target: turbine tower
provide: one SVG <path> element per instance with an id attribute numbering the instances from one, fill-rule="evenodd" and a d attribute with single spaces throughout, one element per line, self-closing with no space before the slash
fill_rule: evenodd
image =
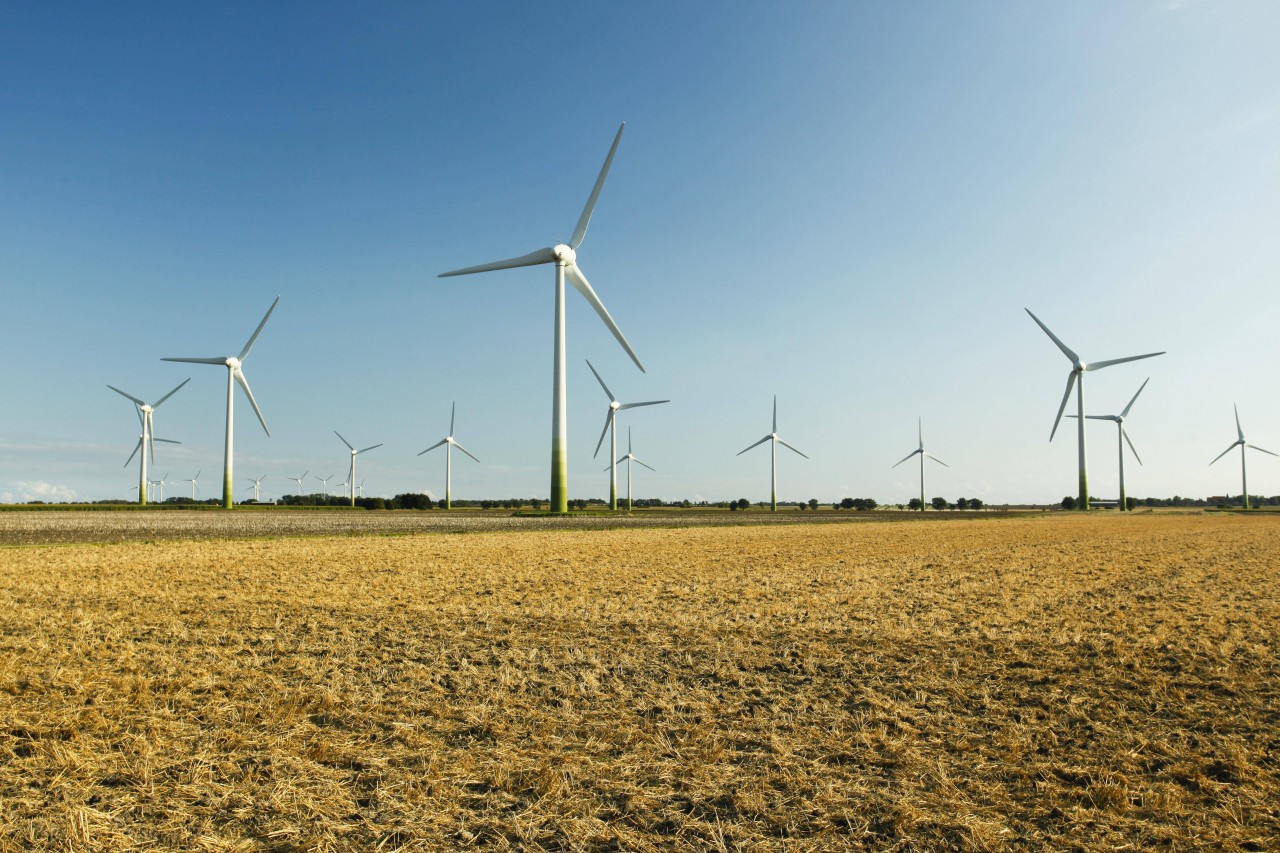
<path id="1" fill-rule="evenodd" d="M 479 463 L 477 458 L 458 443 L 454 437 L 456 409 L 456 400 L 451 407 L 451 417 L 449 434 L 443 439 L 418 454 L 420 456 L 442 446 L 446 447 L 446 477 L 445 510 L 451 509 L 451 451 L 455 447 L 468 456 Z"/>
<path id="2" fill-rule="evenodd" d="M 913 456 L 919 455 L 920 473 L 920 497 L 921 511 L 924 512 L 927 506 L 925 496 L 925 485 L 924 462 L 926 457 L 946 467 L 950 467 L 946 463 L 926 451 L 923 444 L 922 431 L 922 419 L 918 419 L 918 448 L 891 467 L 895 468 L 907 461 Z"/>
<path id="3" fill-rule="evenodd" d="M 776 512 L 776 446 L 780 444 L 807 459 L 808 456 L 784 441 L 777 434 L 776 394 L 773 401 L 773 425 L 772 432 L 738 453 L 739 456 L 751 449 L 767 441 L 771 441 L 771 511 Z"/>
<path id="4" fill-rule="evenodd" d="M 192 478 L 185 481 L 192 483 L 192 500 L 195 501 L 198 490 L 198 478 L 202 472 L 202 469 Z"/>
<path id="5" fill-rule="evenodd" d="M 1081 510 L 1089 510 L 1089 500 L 1087 476 L 1085 430 L 1085 411 L 1083 391 L 1083 377 L 1085 372 L 1096 370 L 1113 365 L 1163 355 L 1164 351 L 1089 363 L 1084 362 L 1074 351 L 1069 348 L 1028 309 L 1023 308 L 1072 363 L 1065 392 L 1051 431 L 1050 442 L 1053 439 L 1074 386 L 1077 392 L 1079 497 L 1077 507 Z"/>
<path id="6" fill-rule="evenodd" d="M 382 446 L 382 443 L 367 447 L 357 451 L 352 445 L 335 430 L 335 433 L 345 445 L 349 448 L 351 456 L 350 465 L 350 471 L 347 480 L 347 485 L 351 486 L 349 491 L 351 506 L 355 507 L 355 487 L 354 489 L 356 466 L 356 456 L 360 454 L 376 448 Z"/>
<path id="7" fill-rule="evenodd" d="M 565 329 L 565 279 L 569 281 L 590 304 L 640 370 L 644 373 L 644 367 L 576 263 L 576 251 L 583 241 L 594 209 L 625 127 L 625 122 L 619 129 L 578 222 L 567 244 L 559 243 L 523 256 L 442 273 L 440 277 L 454 276 L 549 263 L 555 264 L 555 300 L 550 512 L 568 513 L 568 477 Z"/>
<path id="8" fill-rule="evenodd" d="M 242 364 L 247 358 L 256 340 L 280 300 L 278 295 L 264 317 L 238 356 L 229 356 L 209 358 L 166 358 L 161 360 L 178 362 L 223 365 L 228 369 L 225 446 L 224 459 L 223 504 L 225 508 L 231 509 L 234 503 L 232 473 L 233 464 L 234 396 L 234 385 L 238 383 L 246 395 L 268 438 L 270 434 L 242 369 Z"/>
<path id="9" fill-rule="evenodd" d="M 1249 509 L 1249 498 L 1247 486 L 1246 458 L 1245 449 L 1248 448 L 1256 450 L 1275 456 L 1280 455 L 1256 446 L 1246 442 L 1240 423 L 1237 406 L 1233 403 L 1238 435 L 1237 441 L 1233 443 L 1209 464 L 1213 464 L 1237 446 L 1241 447 L 1241 461 L 1243 508 Z"/>
<path id="10" fill-rule="evenodd" d="M 151 405 L 108 384 L 108 388 L 132 401 L 135 405 L 142 429 L 142 434 L 137 444 L 124 465 L 126 468 L 141 448 L 142 452 L 140 463 L 139 496 L 139 505 L 146 505 L 148 480 L 146 480 L 148 453 L 154 463 L 154 441 L 177 444 L 181 442 L 155 438 L 154 434 L 153 411 L 191 380 L 188 378 Z"/>
<path id="11" fill-rule="evenodd" d="M 287 477 L 287 479 L 294 480 L 297 484 L 298 490 L 298 494 L 301 495 L 302 481 L 308 475 L 309 471 L 305 471 L 304 474 L 299 477 Z"/>
<path id="12" fill-rule="evenodd" d="M 631 463 L 634 462 L 656 472 L 655 469 L 635 457 L 632 451 L 631 434 L 630 428 L 628 428 L 628 452 L 624 456 L 617 459 L 615 464 L 626 461 L 627 465 L 627 510 L 629 513 L 632 509 L 632 488 Z M 615 465 L 611 465 L 607 470 L 613 470 Z"/>
<path id="13" fill-rule="evenodd" d="M 666 403 L 670 400 L 653 401 L 623 404 L 619 402 L 609 389 L 588 359 L 587 364 L 602 388 L 610 400 L 609 408 L 604 426 L 593 457 L 598 456 L 599 451 L 606 433 L 610 434 L 611 442 L 610 460 L 617 456 L 616 429 L 616 417 L 619 412 L 629 409 Z M 617 501 L 616 461 L 609 465 L 610 477 L 610 510 L 617 511 Z M 630 510 L 630 500 L 628 496 L 628 510 Z"/>
<path id="14" fill-rule="evenodd" d="M 1115 422 L 1118 428 L 1119 484 L 1119 492 L 1118 511 L 1127 511 L 1127 497 L 1125 488 L 1124 469 L 1124 446 L 1126 442 L 1139 464 L 1143 464 L 1123 426 L 1125 419 L 1134 403 L 1148 382 L 1148 377 L 1123 410 L 1120 415 L 1087 416 L 1087 419 L 1109 420 Z M 1067 417 L 1078 417 L 1075 415 L 1067 415 Z"/>

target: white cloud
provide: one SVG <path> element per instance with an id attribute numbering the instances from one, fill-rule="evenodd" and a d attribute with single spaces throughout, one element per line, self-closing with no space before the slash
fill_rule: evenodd
<path id="1" fill-rule="evenodd" d="M 41 481 L 23 481 L 12 484 L 12 490 L 0 493 L 0 502 L 8 504 L 24 503 L 36 500 L 48 502 L 72 502 L 76 500 L 77 496 L 75 491 L 67 487 L 48 483 Z"/>

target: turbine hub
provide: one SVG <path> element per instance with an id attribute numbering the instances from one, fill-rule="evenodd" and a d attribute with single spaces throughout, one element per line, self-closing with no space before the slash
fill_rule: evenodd
<path id="1" fill-rule="evenodd" d="M 225 362 L 226 366 L 231 369 L 235 369 L 239 367 L 241 363 L 239 359 L 235 357 L 228 357 Z"/>
<path id="2" fill-rule="evenodd" d="M 1083 372 L 1087 369 L 1088 366 L 1087 363 L 1076 360 L 1073 365 L 1073 371 L 1078 373 Z"/>
<path id="3" fill-rule="evenodd" d="M 611 401 L 610 408 L 615 411 L 620 408 L 620 403 L 615 400 Z"/>
<path id="4" fill-rule="evenodd" d="M 565 244 L 558 244 L 551 249 L 557 262 L 567 265 L 575 263 L 576 259 L 576 253 L 574 249 Z"/>
<path id="5" fill-rule="evenodd" d="M 773 440 L 777 440 L 778 438 L 777 434 L 775 433 L 771 433 L 769 437 Z"/>
<path id="6" fill-rule="evenodd" d="M 153 410 L 152 406 L 148 404 L 145 404 L 139 407 L 140 411 L 146 414 L 150 414 Z"/>

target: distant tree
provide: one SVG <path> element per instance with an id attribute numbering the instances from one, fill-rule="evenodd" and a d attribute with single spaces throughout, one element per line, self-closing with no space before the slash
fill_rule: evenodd
<path id="1" fill-rule="evenodd" d="M 913 511 L 918 511 L 923 509 L 923 505 L 920 499 L 912 497 L 908 503 L 908 508 Z"/>
<path id="2" fill-rule="evenodd" d="M 728 504 L 728 509 L 731 511 L 736 512 L 738 508 L 737 501 L 730 501 Z"/>
<path id="3" fill-rule="evenodd" d="M 819 502 L 817 498 L 812 498 L 807 502 L 811 510 L 816 511 L 819 506 Z"/>
<path id="4" fill-rule="evenodd" d="M 1061 502 L 1061 508 L 1065 510 L 1074 510 L 1076 503 L 1074 497 L 1070 496 L 1065 496 Z"/>
<path id="5" fill-rule="evenodd" d="M 740 498 L 737 503 L 739 510 L 747 510 L 750 506 L 750 501 L 745 498 Z"/>
<path id="6" fill-rule="evenodd" d="M 840 501 L 839 508 L 847 510 L 855 508 L 856 504 L 855 499 L 847 497 Z"/>
<path id="7" fill-rule="evenodd" d="M 968 500 L 969 508 L 973 510 L 979 510 L 983 508 L 983 503 L 981 499 L 976 498 L 972 498 Z"/>
<path id="8" fill-rule="evenodd" d="M 969 509 L 970 505 L 969 500 L 964 497 L 959 497 L 956 502 L 956 508 L 960 510 L 965 510 Z"/>
<path id="9" fill-rule="evenodd" d="M 862 498 L 862 505 L 857 507 L 860 510 L 868 511 L 875 510 L 879 503 L 874 499 L 870 498 Z"/>
<path id="10" fill-rule="evenodd" d="M 1133 511 L 1137 507 L 1138 503 L 1137 498 L 1133 497 L 1126 497 L 1126 510 Z"/>
<path id="11" fill-rule="evenodd" d="M 946 499 L 942 497 L 936 497 L 932 499 L 931 504 L 934 509 L 938 511 L 948 508 L 948 503 Z"/>
<path id="12" fill-rule="evenodd" d="M 904 505 L 900 503 L 899 503 L 897 504 L 896 505 L 896 509 L 900 511 L 904 509 Z"/>

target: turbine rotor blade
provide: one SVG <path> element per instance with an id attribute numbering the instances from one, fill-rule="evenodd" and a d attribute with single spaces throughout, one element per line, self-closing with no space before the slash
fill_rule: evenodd
<path id="1" fill-rule="evenodd" d="M 1029 315 L 1051 339 L 1068 358 L 1072 360 L 1073 364 L 1079 362 L 1080 360 L 1077 354 L 1069 348 L 1032 313 L 1029 309 L 1023 308 Z"/>
<path id="2" fill-rule="evenodd" d="M 420 456 L 443 445 L 447 444 L 447 439 L 443 439 L 438 442 L 434 444 L 418 454 L 416 455 Z"/>
<path id="3" fill-rule="evenodd" d="M 449 436 L 452 437 L 455 430 L 456 408 L 456 401 L 451 404 L 451 418 Z"/>
<path id="4" fill-rule="evenodd" d="M 143 444 L 143 439 L 140 437 L 132 452 L 122 467 L 128 467 L 132 460 L 137 454 L 139 449 Z"/>
<path id="5" fill-rule="evenodd" d="M 584 239 L 591 217 L 620 141 L 625 125 L 625 121 L 620 126 L 604 163 L 571 238 L 569 242 L 570 247 L 576 250 Z"/>
<path id="6" fill-rule="evenodd" d="M 611 403 L 616 402 L 616 398 L 595 369 L 591 364 L 589 360 L 585 360 L 600 385 L 610 399 Z"/>
<path id="7" fill-rule="evenodd" d="M 1216 457 L 1208 464 L 1211 466 L 1237 446 L 1243 445 L 1242 441 L 1233 442 L 1229 447 Z"/>
<path id="8" fill-rule="evenodd" d="M 153 410 L 157 408 L 168 399 L 189 382 L 190 378 L 181 383 L 161 398 L 156 402 L 151 405 Z"/>
<path id="9" fill-rule="evenodd" d="M 576 264 L 570 264 L 565 267 L 565 276 L 570 282 L 588 301 L 641 371 L 646 372 L 644 367 L 607 310 L 579 268 Z"/>
<path id="10" fill-rule="evenodd" d="M 1140 465 L 1143 464 L 1141 459 L 1127 433 L 1121 425 L 1120 429 L 1121 435 Z"/>
<path id="11" fill-rule="evenodd" d="M 226 357 L 220 357 L 218 358 L 162 358 L 163 361 L 188 363 L 211 364 L 221 365 L 225 366 L 227 359 Z"/>
<path id="12" fill-rule="evenodd" d="M 1233 409 L 1235 414 L 1235 418 L 1238 434 L 1238 439 L 1241 441 L 1245 441 L 1239 418 L 1237 405 L 1233 403 Z"/>
<path id="13" fill-rule="evenodd" d="M 1280 456 L 1280 455 L 1251 444 L 1246 444 L 1245 446 L 1252 449 L 1256 450 L 1275 456 Z"/>
<path id="14" fill-rule="evenodd" d="M 146 405 L 145 402 L 115 387 L 108 384 L 107 387 L 130 400 L 140 407 Z"/>
<path id="15" fill-rule="evenodd" d="M 243 372 L 238 368 L 233 371 L 235 379 L 245 393 L 267 436 L 270 437 L 270 433 L 259 407 Z"/>
<path id="16" fill-rule="evenodd" d="M 771 440 L 772 435 L 767 435 L 761 439 L 745 448 L 736 455 L 741 455 L 751 449 L 767 441 Z"/>
<path id="17" fill-rule="evenodd" d="M 1153 357 L 1165 354 L 1165 352 L 1150 353 L 1141 355 L 1101 361 L 1087 364 L 1084 369 L 1087 371 L 1091 371 L 1114 365 Z"/>
<path id="18" fill-rule="evenodd" d="M 938 458 L 926 452 L 922 455 L 946 467 L 950 467 L 949 465 Z"/>
<path id="19" fill-rule="evenodd" d="M 277 296 L 241 352 L 238 357 L 241 361 L 246 359 L 260 333 L 278 304 L 281 297 Z"/>
<path id="20" fill-rule="evenodd" d="M 160 438 L 152 437 L 152 442 L 158 441 L 163 443 L 180 444 L 182 443 L 179 441 Z"/>
<path id="21" fill-rule="evenodd" d="M 907 461 L 916 455 L 924 452 L 921 448 L 913 451 L 905 457 L 898 462 L 894 464 L 891 468 L 895 468 Z"/>
<path id="22" fill-rule="evenodd" d="M 772 433 L 777 433 L 777 410 L 776 393 L 773 397 Z"/>
<path id="23" fill-rule="evenodd" d="M 619 411 L 640 407 L 660 404 L 669 403 L 671 400 L 662 400 L 658 401 L 652 401 L 633 403 L 623 404 L 619 406 Z"/>
<path id="24" fill-rule="evenodd" d="M 596 448 L 592 458 L 596 458 L 602 445 L 603 440 L 614 420 L 615 412 L 611 407 L 606 417 L 606 420 Z"/>
<path id="25" fill-rule="evenodd" d="M 783 446 L 789 449 L 807 459 L 809 457 L 805 454 L 789 444 L 780 438 L 777 438 L 776 441 Z"/>
<path id="26" fill-rule="evenodd" d="M 656 472 L 656 469 L 643 462 L 637 458 L 633 457 L 632 460 L 636 463 L 652 471 Z"/>
<path id="27" fill-rule="evenodd" d="M 449 277 L 542 264 L 556 261 L 556 256 L 552 248 L 548 247 L 522 256 L 459 269 L 439 274 L 438 277 Z"/>
<path id="28" fill-rule="evenodd" d="M 364 448 L 356 452 L 357 455 L 361 454 L 370 450 L 383 446 L 383 443 L 380 443 Z"/>
<path id="29" fill-rule="evenodd" d="M 466 455 L 471 458 L 478 463 L 480 463 L 480 460 L 455 441 L 454 446 Z"/>
<path id="30" fill-rule="evenodd" d="M 350 443 L 335 430 L 335 434 L 349 449 L 349 450 L 353 451 L 356 449 Z"/>
<path id="31" fill-rule="evenodd" d="M 1140 387 L 1133 397 L 1122 411 L 1119 417 L 1122 419 L 1127 417 L 1131 408 L 1149 381 L 1149 376 Z"/>
<path id="32" fill-rule="evenodd" d="M 1057 429 L 1077 378 L 1077 373 L 1073 370 L 1069 375 L 1067 386 L 1058 411 L 1050 437 L 1050 441 L 1052 441 Z"/>

